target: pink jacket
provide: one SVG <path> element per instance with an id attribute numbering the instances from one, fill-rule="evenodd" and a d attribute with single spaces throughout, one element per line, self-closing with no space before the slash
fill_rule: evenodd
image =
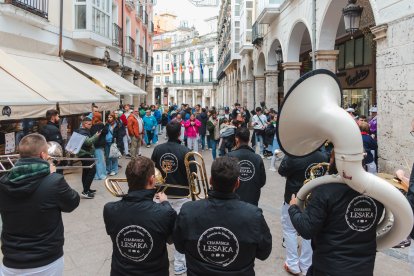
<path id="1" fill-rule="evenodd" d="M 194 120 L 195 124 L 193 125 L 191 125 L 191 121 L 189 120 L 188 120 L 184 123 L 185 131 L 185 135 L 190 138 L 196 138 L 199 132 L 199 127 L 201 126 L 201 122 L 198 120 L 196 119 Z"/>

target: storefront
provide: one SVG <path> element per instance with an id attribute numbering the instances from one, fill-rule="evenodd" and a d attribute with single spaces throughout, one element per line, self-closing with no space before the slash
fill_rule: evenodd
<path id="1" fill-rule="evenodd" d="M 355 109 L 357 114 L 368 116 L 370 107 L 376 106 L 376 82 L 375 59 L 375 43 L 373 42 L 371 33 L 368 33 L 352 39 L 348 38 L 348 39 L 337 40 L 336 49 L 339 50 L 339 54 L 337 62 L 337 77 L 339 78 L 343 91 L 343 108 L 350 107 Z"/>

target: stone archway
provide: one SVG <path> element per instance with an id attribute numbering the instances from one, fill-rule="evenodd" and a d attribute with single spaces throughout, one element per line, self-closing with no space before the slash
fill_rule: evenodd
<path id="1" fill-rule="evenodd" d="M 263 52 L 261 52 L 258 57 L 255 70 L 255 77 L 254 75 L 255 80 L 255 84 L 254 97 L 255 95 L 254 103 L 254 107 L 260 106 L 260 102 L 266 101 L 265 100 L 266 95 L 265 84 L 265 76 L 264 76 L 266 68 L 266 63 L 265 56 Z"/>

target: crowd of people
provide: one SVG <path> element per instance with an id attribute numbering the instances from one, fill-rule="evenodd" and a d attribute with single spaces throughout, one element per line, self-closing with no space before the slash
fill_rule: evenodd
<path id="1" fill-rule="evenodd" d="M 174 105 L 164 108 L 156 105 L 135 107 L 127 104 L 104 115 L 93 106 L 91 113 L 83 117 L 78 133 L 86 137 L 77 156 L 85 158 L 82 162 L 82 197 L 92 199 L 97 191 L 90 188 L 94 179 L 102 180 L 119 173 L 119 158 L 123 155 L 131 160 L 125 168 L 129 191 L 120 201 L 106 203 L 103 214 L 106 230 L 113 243 L 111 275 L 169 275 L 169 264 L 166 244 L 174 244 L 174 273 L 192 275 L 254 275 L 254 259 L 267 259 L 272 249 L 272 235 L 261 210 L 258 206 L 262 188 L 266 183 L 266 173 L 263 158 L 271 159 L 269 171 L 278 171 L 286 180 L 284 199 L 281 211 L 283 246 L 287 249 L 283 268 L 292 275 L 373 275 L 376 251 L 376 226 L 384 208 L 381 203 L 354 191 L 347 186 L 333 183 L 314 190 L 307 207 L 304 211 L 297 207 L 296 194 L 304 183 L 313 165 L 324 162 L 330 162 L 330 173 L 335 174 L 334 152 L 328 142 L 314 153 L 305 157 L 280 156 L 277 133 L 278 113 L 264 104 L 250 111 L 236 103 L 231 109 L 227 107 L 220 111 L 213 107 Z M 10 173 L 0 179 L 0 210 L 4 224 L 2 238 L 4 260 L 0 275 L 63 275 L 63 226 L 61 212 L 72 212 L 79 204 L 79 194 L 67 184 L 61 172 L 57 173 L 53 163 L 48 163 L 47 140 L 63 144 L 59 129 L 59 112 L 50 109 L 46 115 L 48 123 L 39 134 L 30 134 L 19 142 L 20 159 Z M 213 160 L 206 199 L 191 201 L 188 195 L 191 190 L 184 159 L 190 151 L 199 152 L 211 152 Z M 355 116 L 355 110 L 348 108 L 347 112 L 354 118 L 361 131 L 361 136 L 366 154 L 363 165 L 368 172 L 376 173 L 376 151 L 378 147 L 376 140 L 376 109 L 371 109 L 372 117 L 369 122 L 364 116 Z M 353 228 L 346 219 L 348 212 L 346 206 L 361 197 L 370 205 L 364 209 L 371 214 L 365 222 L 366 228 Z M 187 190 L 174 187 L 158 193 L 155 187 L 155 168 L 159 170 L 167 183 L 188 188 Z M 150 158 L 142 156 L 142 145 L 149 147 L 155 145 Z M 400 179 L 412 182 L 399 170 Z M 298 234 L 302 237 L 301 248 L 298 253 Z M 89 158 L 96 158 L 96 166 L 92 166 Z M 168 140 L 160 144 L 159 137 Z M 413 183 L 408 195 L 412 197 Z M 26 218 L 15 221 L 16 216 Z M 277 167 L 276 160 L 282 160 Z M 168 173 L 164 166 L 167 162 Z"/>

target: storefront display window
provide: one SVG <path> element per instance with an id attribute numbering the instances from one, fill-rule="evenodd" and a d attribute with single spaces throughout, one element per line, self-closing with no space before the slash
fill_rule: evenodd
<path id="1" fill-rule="evenodd" d="M 363 65 L 364 61 L 363 60 L 363 47 L 364 45 L 363 38 L 360 38 L 355 40 L 355 66 L 359 66 Z"/>
<path id="2" fill-rule="evenodd" d="M 345 67 L 346 69 L 355 67 L 354 66 L 354 40 L 350 40 L 345 43 Z"/>
<path id="3" fill-rule="evenodd" d="M 369 109 L 373 102 L 373 95 L 371 87 L 370 89 L 344 89 L 343 92 L 343 102 L 344 108 L 349 107 L 353 107 L 358 115 L 363 115 L 368 116 L 369 114 Z"/>

